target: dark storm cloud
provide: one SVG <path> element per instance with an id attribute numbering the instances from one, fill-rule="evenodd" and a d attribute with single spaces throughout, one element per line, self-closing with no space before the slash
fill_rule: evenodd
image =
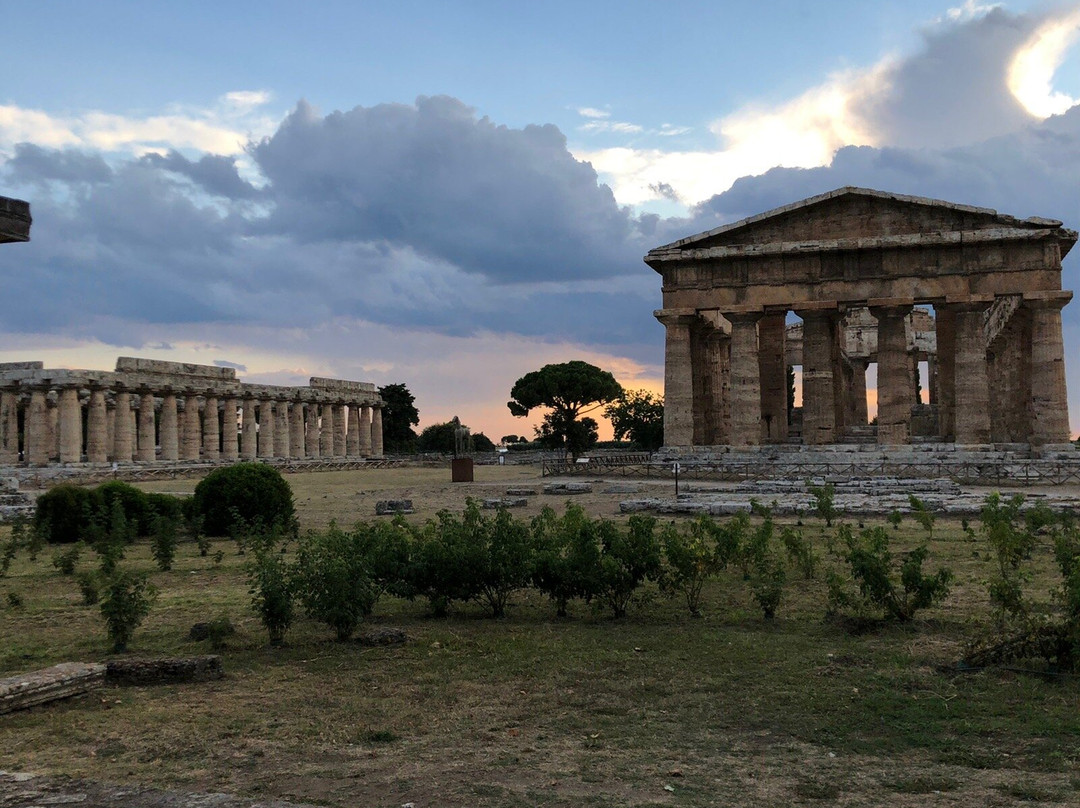
<path id="1" fill-rule="evenodd" d="M 175 151 L 170 151 L 167 155 L 147 154 L 141 159 L 146 164 L 185 176 L 209 194 L 238 200 L 259 198 L 260 194 L 256 188 L 241 178 L 236 167 L 235 158 L 216 155 L 205 155 L 196 161 L 192 161 Z"/>
<path id="2" fill-rule="evenodd" d="M 8 174 L 14 182 L 32 185 L 49 180 L 67 183 L 96 183 L 107 182 L 112 176 L 112 171 L 100 155 L 87 153 L 73 149 L 57 150 L 45 149 L 30 143 L 20 143 L 15 146 L 14 155 L 6 164 Z"/>

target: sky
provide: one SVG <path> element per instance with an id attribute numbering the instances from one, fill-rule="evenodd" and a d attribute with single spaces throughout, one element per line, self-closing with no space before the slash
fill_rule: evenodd
<path id="1" fill-rule="evenodd" d="M 490 437 L 531 433 L 539 417 L 514 418 L 505 406 L 515 379 L 547 363 L 583 359 L 612 371 L 626 388 L 662 391 L 664 334 L 651 312 L 661 305 L 659 276 L 641 261 L 650 248 L 837 187 L 854 185 L 990 207 L 1018 217 L 1043 216 L 1080 228 L 1080 2 L 849 0 L 550 2 L 188 2 L 181 4 L 0 0 L 5 71 L 0 90 L 0 194 L 30 200 L 34 219 L 30 243 L 0 247 L 0 361 L 42 360 L 50 367 L 110 368 L 119 354 L 234 366 L 248 382 L 303 384 L 313 375 L 407 385 L 416 397 L 422 427 L 457 417 Z M 1071 427 L 1080 433 L 1080 301 L 1064 309 Z M 1080 289 L 1080 248 L 1064 264 L 1063 287 Z"/>

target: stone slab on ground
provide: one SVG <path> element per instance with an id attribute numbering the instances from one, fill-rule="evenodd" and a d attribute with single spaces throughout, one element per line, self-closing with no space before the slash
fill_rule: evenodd
<path id="1" fill-rule="evenodd" d="M 290 802 L 279 800 L 256 800 L 220 793 L 188 793 L 139 787 L 107 785 L 61 777 L 0 771 L 0 806 L 49 806 L 73 804 L 83 808 L 315 808 L 312 804 Z"/>
<path id="2" fill-rule="evenodd" d="M 142 685 L 187 683 L 209 681 L 222 678 L 224 674 L 221 658 L 218 654 L 184 658 L 144 658 L 113 660 L 107 663 L 106 678 L 111 682 L 129 685 Z"/>
<path id="3" fill-rule="evenodd" d="M 413 503 L 411 499 L 403 499 L 401 500 L 382 500 L 377 502 L 375 508 L 376 515 L 414 514 Z"/>
<path id="4" fill-rule="evenodd" d="M 385 627 L 371 630 L 363 633 L 356 638 L 356 642 L 362 646 L 369 647 L 377 647 L 400 644 L 407 642 L 409 638 L 405 631 L 399 628 Z"/>
<path id="5" fill-rule="evenodd" d="M 528 499 L 524 497 L 504 497 L 502 498 L 496 498 L 484 499 L 482 502 L 482 509 L 490 509 L 509 508 L 526 507 L 528 504 Z"/>
<path id="6" fill-rule="evenodd" d="M 591 483 L 581 483 L 569 482 L 567 483 L 553 483 L 544 485 L 543 492 L 546 495 L 574 495 L 587 494 L 592 492 L 593 488 Z"/>
<path id="7" fill-rule="evenodd" d="M 106 666 L 101 664 L 69 662 L 56 665 L 49 668 L 0 679 L 0 714 L 22 709 L 84 693 L 104 685 L 106 677 Z"/>
<path id="8" fill-rule="evenodd" d="M 512 487 L 506 489 L 505 495 L 515 497 L 528 497 L 537 495 L 537 490 L 533 488 Z"/>

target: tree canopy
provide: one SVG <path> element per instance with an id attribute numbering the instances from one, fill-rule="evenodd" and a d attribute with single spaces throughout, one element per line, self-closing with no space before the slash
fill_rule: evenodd
<path id="1" fill-rule="evenodd" d="M 448 422 L 431 425 L 423 430 L 417 440 L 417 448 L 423 452 L 438 452 L 446 454 L 454 453 L 456 445 L 455 434 L 458 428 L 465 427 L 456 415 Z M 483 432 L 470 434 L 471 451 L 480 452 L 493 452 L 496 448 L 493 443 Z"/>
<path id="2" fill-rule="evenodd" d="M 547 365 L 520 378 L 513 386 L 508 407 L 512 414 L 519 417 L 526 417 L 533 408 L 545 407 L 550 409 L 537 433 L 540 440 L 545 446 L 565 448 L 575 457 L 596 442 L 596 421 L 590 418 L 578 420 L 582 415 L 619 398 L 624 391 L 612 374 L 584 361 L 574 360 L 564 363 Z"/>
<path id="3" fill-rule="evenodd" d="M 382 413 L 383 423 L 383 437 L 385 450 L 392 453 L 415 452 L 417 436 L 411 427 L 419 423 L 419 413 L 414 403 L 415 399 L 404 383 L 396 383 L 380 387 L 379 392 L 384 402 Z"/>
<path id="4" fill-rule="evenodd" d="M 628 438 L 645 451 L 654 452 L 663 445 L 663 398 L 644 390 L 626 391 L 623 396 L 605 408 L 605 415 L 611 422 L 616 440 Z"/>

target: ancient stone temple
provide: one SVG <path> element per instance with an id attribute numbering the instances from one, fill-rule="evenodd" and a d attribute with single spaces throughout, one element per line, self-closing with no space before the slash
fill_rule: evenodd
<path id="1" fill-rule="evenodd" d="M 1077 241 L 1077 233 L 1048 218 L 1019 219 L 987 209 L 848 186 L 651 250 L 644 261 L 662 276 L 663 308 L 654 313 L 665 327 L 665 445 L 669 448 L 787 443 L 793 435 L 787 368 L 801 364 L 802 409 L 797 441 L 809 445 L 845 443 L 855 431 L 867 429 L 866 371 L 876 362 L 877 442 L 884 445 L 908 444 L 927 431 L 924 439 L 976 446 L 998 443 L 1058 446 L 1069 440 L 1061 312 L 1073 295 L 1061 288 L 1061 260 Z M 919 415 L 918 383 L 929 390 L 929 410 Z M 930 366 L 925 380 L 917 375 L 920 361 Z M 798 354 L 786 345 L 797 334 Z M 788 323 L 792 312 L 802 323 Z"/>
<path id="2" fill-rule="evenodd" d="M 25 242 L 29 240 L 31 221 L 30 208 L 27 202 L 0 196 L 0 243 Z"/>
<path id="3" fill-rule="evenodd" d="M 306 388 L 240 383 L 233 368 L 120 357 L 114 371 L 46 369 L 41 362 L 0 363 L 0 465 L 211 462 L 263 459 L 342 459 L 375 458 L 383 456 L 382 401 L 373 383 L 313 377 Z"/>

